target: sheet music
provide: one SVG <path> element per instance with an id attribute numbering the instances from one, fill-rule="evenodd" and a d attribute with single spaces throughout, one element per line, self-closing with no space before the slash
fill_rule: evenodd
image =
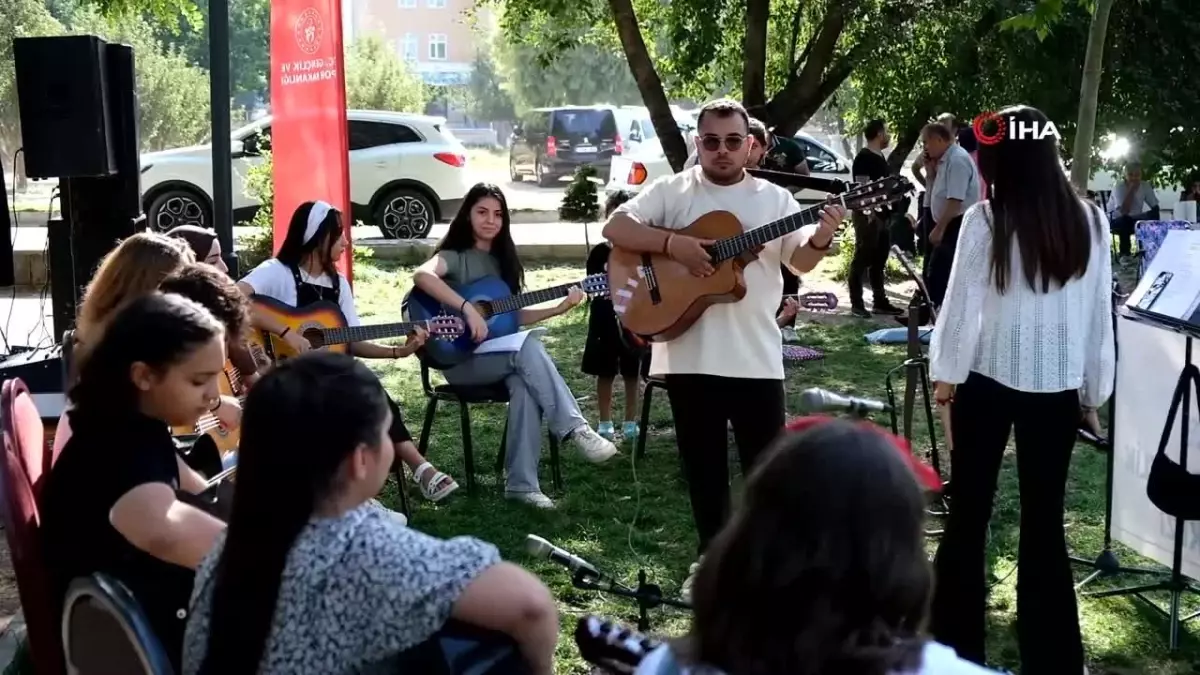
<path id="1" fill-rule="evenodd" d="M 487 339 L 476 348 L 474 354 L 479 355 L 493 353 L 510 353 L 519 351 L 528 337 L 543 334 L 546 330 L 543 326 L 523 331 L 497 338 Z"/>
<path id="2" fill-rule="evenodd" d="M 1200 266 L 1196 261 L 1200 260 L 1200 231 L 1188 230 L 1171 230 L 1126 303 L 1128 308 L 1190 322 L 1196 322 L 1197 307 L 1200 303 Z M 1139 303 L 1163 273 L 1169 273 L 1171 277 L 1148 307 L 1139 308 Z"/>

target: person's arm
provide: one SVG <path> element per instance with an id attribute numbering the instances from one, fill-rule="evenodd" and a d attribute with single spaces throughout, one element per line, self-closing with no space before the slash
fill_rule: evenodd
<path id="1" fill-rule="evenodd" d="M 969 210 L 964 219 L 959 241 L 955 252 L 945 298 L 932 335 L 930 351 L 930 376 L 933 381 L 954 385 L 960 384 L 966 380 L 981 336 L 982 310 L 990 277 L 989 271 L 991 242 L 990 230 L 985 202 Z"/>
<path id="2" fill-rule="evenodd" d="M 633 199 L 620 206 L 608 220 L 601 234 L 614 246 L 635 252 L 666 253 L 668 240 L 672 238 L 672 233 L 663 229 L 666 225 L 666 205 L 665 201 L 666 179 L 658 179 Z"/>
<path id="3" fill-rule="evenodd" d="M 812 270 L 828 254 L 838 227 L 847 212 L 839 206 L 826 206 L 817 224 L 804 226 L 797 231 L 786 235 L 780 241 L 781 260 L 797 275 L 801 276 Z M 780 206 L 781 218 L 804 210 L 795 200 L 784 194 L 785 203 Z"/>
<path id="4" fill-rule="evenodd" d="M 192 494 L 197 495 L 204 491 L 207 487 L 207 481 L 200 473 L 186 464 L 182 457 L 176 455 L 176 461 L 179 473 L 179 479 L 180 489 L 185 492 Z"/>
<path id="5" fill-rule="evenodd" d="M 1099 213 L 1095 213 L 1099 219 L 1091 235 L 1099 239 L 1090 264 L 1099 264 L 1099 269 L 1094 278 L 1094 306 L 1089 316 L 1091 324 L 1087 340 L 1084 367 L 1084 382 L 1080 394 L 1080 403 L 1086 409 L 1098 409 L 1113 393 L 1115 374 L 1115 339 L 1111 308 L 1112 298 L 1112 285 L 1111 237 L 1109 233 L 1109 224 L 1102 219 Z"/>
<path id="6" fill-rule="evenodd" d="M 963 166 L 958 158 L 956 157 L 947 162 L 944 179 L 946 188 L 945 204 L 940 213 L 935 215 L 935 225 L 930 238 L 936 242 L 940 242 L 950 222 L 957 217 L 963 215 L 964 210 L 963 206 L 970 183 L 971 167 Z"/>
<path id="7" fill-rule="evenodd" d="M 923 153 L 919 153 L 911 166 L 911 172 L 913 175 L 915 181 L 922 187 L 928 189 L 926 177 L 924 174 L 924 164 Z"/>
<path id="8" fill-rule="evenodd" d="M 553 658 L 559 631 L 558 614 L 554 601 L 545 585 L 527 571 L 513 564 L 501 562 L 490 567 L 470 582 L 454 604 L 452 612 L 453 617 L 466 623 L 508 634 L 515 640 L 532 671 L 538 675 L 549 675 L 553 673 Z"/>
<path id="9" fill-rule="evenodd" d="M 447 307 L 454 309 L 461 312 L 466 303 L 466 299 L 446 283 L 443 279 L 448 269 L 447 258 L 457 256 L 457 252 L 443 251 L 436 254 L 421 265 L 414 271 L 413 278 L 414 286 L 420 289 Z"/>
<path id="10" fill-rule="evenodd" d="M 133 488 L 120 497 L 111 509 L 109 516 L 112 527 L 133 546 L 163 561 L 195 570 L 226 526 L 223 522 L 199 509 L 179 501 L 173 489 L 167 483 L 144 483 Z"/>
<path id="11" fill-rule="evenodd" d="M 561 315 L 571 310 L 583 300 L 582 291 L 575 295 L 570 295 L 554 306 L 545 308 L 527 308 L 519 310 L 518 314 L 519 324 L 523 326 L 533 325 L 553 317 Z"/>
<path id="12" fill-rule="evenodd" d="M 811 175 L 811 171 L 806 159 L 801 159 L 800 162 L 793 167 L 793 171 L 797 174 L 807 176 Z"/>

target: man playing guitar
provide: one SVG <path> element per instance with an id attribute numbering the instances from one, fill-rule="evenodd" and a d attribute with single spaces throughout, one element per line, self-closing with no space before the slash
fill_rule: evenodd
<path id="1" fill-rule="evenodd" d="M 652 344 L 651 376 L 664 376 L 699 538 L 700 555 L 726 522 L 730 504 L 727 456 L 727 427 L 732 425 L 744 475 L 748 473 L 757 455 L 773 440 L 785 424 L 784 372 L 781 357 L 781 333 L 775 317 L 782 291 L 781 263 L 800 275 L 813 269 L 829 250 L 835 233 L 846 212 L 840 206 L 826 206 L 819 222 L 767 243 L 744 269 L 746 294 L 740 301 L 710 306 L 687 332 L 672 340 Z M 672 233 L 712 211 L 731 211 L 747 231 L 802 210 L 787 190 L 746 174 L 744 168 L 750 149 L 748 115 L 738 102 L 722 99 L 703 106 L 698 121 L 699 166 L 660 179 L 615 212 L 604 228 L 604 236 L 616 247 L 635 252 L 666 254 L 701 277 L 714 272 L 706 247 L 714 242 Z M 694 564 L 682 591 L 687 597 L 696 568 Z M 740 351 L 740 358 L 729 358 L 732 350 Z"/>

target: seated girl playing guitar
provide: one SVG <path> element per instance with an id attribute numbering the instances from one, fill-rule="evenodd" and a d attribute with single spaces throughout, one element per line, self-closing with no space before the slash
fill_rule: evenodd
<path id="1" fill-rule="evenodd" d="M 444 371 L 445 379 L 454 386 L 482 386 L 504 382 L 510 394 L 506 444 L 507 450 L 506 497 L 542 508 L 554 508 L 553 502 L 540 491 L 537 472 L 541 443 L 541 417 L 545 413 L 550 430 L 560 438 L 573 440 L 586 460 L 601 463 L 618 453 L 614 443 L 598 435 L 583 416 L 574 397 L 539 338 L 530 335 L 516 352 L 479 354 Z M 455 290 L 489 276 L 503 279 L 514 294 L 520 293 L 524 272 L 511 233 L 509 213 L 504 195 L 498 186 L 480 183 L 471 188 L 434 255 L 414 272 L 414 285 L 445 306 L 464 313 L 472 338 L 478 343 L 487 339 L 488 325 L 478 310 Z M 557 307 L 519 310 L 521 325 L 531 325 L 565 312 L 583 301 L 583 292 L 575 288 Z"/>
<path id="2" fill-rule="evenodd" d="M 322 301 L 336 303 L 349 326 L 360 325 L 349 283 L 338 272 L 334 263 L 342 254 L 346 246 L 342 215 L 328 203 L 318 201 L 301 204 L 292 216 L 286 237 L 276 256 L 263 262 L 237 283 L 246 296 L 262 295 L 298 309 Z M 390 433 L 400 459 L 411 469 L 424 497 L 432 501 L 441 501 L 459 486 L 451 477 L 437 470 L 420 455 L 404 422 L 398 405 L 389 397 L 393 420 Z M 387 346 L 369 342 L 355 342 L 350 346 L 353 356 L 376 359 L 387 358 L 395 359 L 409 356 L 424 343 L 425 334 L 419 331 L 409 336 L 404 346 Z M 289 329 L 269 313 L 252 308 L 252 322 L 254 327 L 278 336 L 297 352 L 306 352 L 312 347 L 303 336 Z"/>

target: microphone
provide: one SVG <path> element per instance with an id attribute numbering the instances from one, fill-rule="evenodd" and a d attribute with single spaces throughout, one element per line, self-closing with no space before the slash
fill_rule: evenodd
<path id="1" fill-rule="evenodd" d="M 800 394 L 801 407 L 810 412 L 835 411 L 845 411 L 860 415 L 865 415 L 873 413 L 891 412 L 891 407 L 883 402 L 870 399 L 850 397 L 837 394 L 818 388 L 810 388 Z"/>
<path id="2" fill-rule="evenodd" d="M 598 579 L 602 576 L 595 566 L 583 559 L 571 553 L 552 544 L 544 538 L 529 533 L 526 538 L 526 549 L 528 553 L 536 557 L 547 559 L 554 563 L 565 567 L 574 575 L 581 571 L 586 572 L 588 576 Z"/>

